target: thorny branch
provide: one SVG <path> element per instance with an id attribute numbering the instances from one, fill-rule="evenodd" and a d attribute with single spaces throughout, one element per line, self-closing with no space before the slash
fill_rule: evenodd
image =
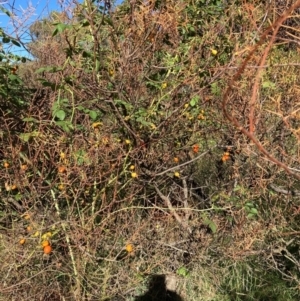
<path id="1" fill-rule="evenodd" d="M 226 118 L 254 143 L 263 155 L 264 155 L 271 161 L 283 169 L 289 174 L 294 176 L 298 179 L 300 179 L 300 175 L 294 172 L 284 163 L 277 159 L 268 152 L 260 142 L 254 135 L 254 107 L 256 102 L 256 98 L 258 86 L 258 82 L 261 76 L 261 71 L 264 65 L 268 54 L 274 42 L 274 40 L 279 29 L 283 22 L 289 17 L 292 12 L 300 6 L 300 0 L 298 0 L 287 10 L 268 28 L 264 32 L 261 36 L 258 42 L 252 49 L 237 71 L 236 73 L 230 81 L 226 90 L 224 94 L 222 104 L 223 112 Z M 239 79 L 244 72 L 249 62 L 255 53 L 258 49 L 264 42 L 271 31 L 273 31 L 272 35 L 271 40 L 268 45 L 264 52 L 263 57 L 260 62 L 259 71 L 256 77 L 256 83 L 254 86 L 252 96 L 250 102 L 250 109 L 249 120 L 250 126 L 248 131 L 228 110 L 227 107 L 229 99 L 229 95 L 233 90 L 235 82 Z"/>

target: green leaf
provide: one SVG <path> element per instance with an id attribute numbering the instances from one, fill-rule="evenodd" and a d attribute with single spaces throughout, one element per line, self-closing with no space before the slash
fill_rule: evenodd
<path id="1" fill-rule="evenodd" d="M 92 54 L 90 52 L 84 51 L 82 53 L 83 58 L 88 58 L 92 57 Z"/>
<path id="2" fill-rule="evenodd" d="M 62 71 L 63 69 L 64 68 L 60 67 L 53 66 L 50 71 L 51 72 L 55 73 L 58 72 Z"/>
<path id="3" fill-rule="evenodd" d="M 72 25 L 61 23 L 60 22 L 57 26 L 57 27 L 60 33 L 61 32 L 62 32 L 66 30 L 67 29 L 72 29 Z"/>
<path id="4" fill-rule="evenodd" d="M 212 232 L 215 233 L 216 233 L 217 230 L 217 226 L 212 220 L 208 225 Z"/>
<path id="5" fill-rule="evenodd" d="M 11 40 L 12 44 L 14 44 L 16 46 L 21 47 L 20 43 L 15 40 Z"/>
<path id="6" fill-rule="evenodd" d="M 18 76 L 13 74 L 9 74 L 11 75 L 8 75 L 8 78 L 11 80 L 17 80 L 18 78 Z"/>
<path id="7" fill-rule="evenodd" d="M 57 28 L 53 31 L 52 36 L 52 37 L 56 36 L 58 32 L 58 29 Z"/>
<path id="8" fill-rule="evenodd" d="M 35 137 L 37 137 L 41 134 L 37 131 L 34 131 L 30 133 L 23 133 L 19 134 L 20 139 L 24 141 L 24 142 L 28 142 L 30 138 Z"/>
<path id="9" fill-rule="evenodd" d="M 80 111 L 83 111 L 84 113 L 89 114 L 91 110 L 88 109 L 80 105 L 76 108 Z"/>
<path id="10" fill-rule="evenodd" d="M 56 124 L 62 128 L 65 132 L 69 133 L 71 129 L 72 130 L 74 129 L 72 124 L 68 121 L 56 121 Z"/>
<path id="11" fill-rule="evenodd" d="M 52 36 L 53 37 L 59 33 L 61 33 L 67 29 L 72 28 L 72 26 L 67 24 L 62 23 L 58 23 L 56 26 L 55 30 L 53 31 Z"/>
<path id="12" fill-rule="evenodd" d="M 114 100 L 115 104 L 119 104 L 124 105 L 127 110 L 129 110 L 133 108 L 133 106 L 129 103 L 125 101 L 117 99 Z"/>
<path id="13" fill-rule="evenodd" d="M 258 214 L 258 210 L 255 208 L 251 208 L 250 213 L 254 215 L 257 215 Z"/>
<path id="14" fill-rule="evenodd" d="M 59 111 L 55 112 L 55 116 L 61 120 L 62 121 L 65 119 L 66 115 L 65 111 L 61 110 L 57 110 Z"/>
<path id="15" fill-rule="evenodd" d="M 32 117 L 29 117 L 21 119 L 25 122 L 38 122 L 38 120 Z"/>
<path id="16" fill-rule="evenodd" d="M 18 82 L 18 84 L 22 84 L 23 83 L 19 76 L 13 74 L 9 74 L 11 75 L 8 75 L 8 77 L 10 80 Z"/>
<path id="17" fill-rule="evenodd" d="M 74 156 L 76 160 L 78 165 L 87 164 L 91 163 L 90 162 L 89 157 L 88 159 L 88 154 L 83 150 L 78 150 L 78 151 L 74 153 Z"/>
<path id="18" fill-rule="evenodd" d="M 197 104 L 199 100 L 199 96 L 197 95 L 193 97 L 190 101 L 190 106 L 193 107 Z"/>
<path id="19" fill-rule="evenodd" d="M 186 277 L 189 275 L 189 272 L 186 267 L 182 266 L 184 267 L 179 267 L 181 268 L 177 269 L 176 273 L 181 276 Z"/>
<path id="20" fill-rule="evenodd" d="M 96 120 L 98 116 L 97 112 L 92 110 L 89 112 L 89 116 L 90 116 L 92 120 Z"/>
<path id="21" fill-rule="evenodd" d="M 147 117 L 149 115 L 147 110 L 144 108 L 139 108 L 139 109 L 135 114 L 136 117 Z"/>
<path id="22" fill-rule="evenodd" d="M 51 87 L 54 91 L 55 87 L 55 84 L 52 83 L 47 81 L 42 81 L 42 85 L 45 87 Z"/>
<path id="23" fill-rule="evenodd" d="M 21 133 L 19 136 L 21 140 L 25 141 L 23 142 L 28 142 L 31 137 L 31 134 L 29 133 Z"/>
<path id="24" fill-rule="evenodd" d="M 275 83 L 274 83 L 270 81 L 265 81 L 262 83 L 262 87 L 264 88 L 268 88 L 273 89 L 276 87 Z"/>
<path id="25" fill-rule="evenodd" d="M 43 67 L 38 69 L 34 72 L 37 73 L 41 73 L 47 71 L 49 71 L 49 67 Z"/>
<path id="26" fill-rule="evenodd" d="M 135 119 L 137 120 L 136 121 L 146 126 L 148 126 L 150 123 L 146 121 L 145 120 L 143 117 L 139 117 Z"/>
<path id="27" fill-rule="evenodd" d="M 62 99 L 61 99 L 57 102 L 68 104 L 69 102 L 68 98 L 64 98 Z"/>
<path id="28" fill-rule="evenodd" d="M 205 219 L 203 223 L 209 227 L 213 233 L 216 233 L 217 229 L 217 225 L 211 220 L 209 219 Z"/>
<path id="29" fill-rule="evenodd" d="M 95 64 L 95 71 L 98 72 L 100 68 L 100 62 L 97 58 Z"/>
<path id="30" fill-rule="evenodd" d="M 7 37 L 3 37 L 2 40 L 3 43 L 10 43 L 11 40 Z"/>
<path id="31" fill-rule="evenodd" d="M 18 201 L 22 200 L 24 197 L 22 194 L 18 193 L 18 194 L 14 196 L 15 200 Z"/>
<path id="32" fill-rule="evenodd" d="M 0 6 L 0 11 L 1 11 L 7 15 L 7 16 L 11 17 L 11 13 L 6 9 L 2 6 Z"/>

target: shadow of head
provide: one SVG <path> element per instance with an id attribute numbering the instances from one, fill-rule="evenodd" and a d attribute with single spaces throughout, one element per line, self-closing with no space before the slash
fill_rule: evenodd
<path id="1" fill-rule="evenodd" d="M 166 279 L 165 275 L 156 275 L 152 276 L 149 283 L 148 290 L 145 294 L 136 298 L 135 301 L 183 301 L 181 297 L 175 292 L 167 289 L 166 284 Z"/>

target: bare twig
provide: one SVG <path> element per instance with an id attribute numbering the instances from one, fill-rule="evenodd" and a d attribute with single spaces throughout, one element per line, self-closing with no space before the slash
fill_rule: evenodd
<path id="1" fill-rule="evenodd" d="M 281 187 L 277 186 L 273 184 L 269 184 L 270 188 L 276 192 L 281 193 L 287 195 L 300 196 L 300 191 L 294 190 L 290 190 L 292 189 L 288 190 L 284 189 Z"/>
<path id="2" fill-rule="evenodd" d="M 185 208 L 189 208 L 188 201 L 188 189 L 186 179 L 182 179 L 183 187 L 183 192 L 184 196 L 183 199 L 183 203 Z M 188 221 L 191 214 L 191 211 L 189 210 L 187 210 L 185 216 L 186 222 Z"/>
<path id="3" fill-rule="evenodd" d="M 175 210 L 174 210 L 170 200 L 167 196 L 163 195 L 161 191 L 155 185 L 155 189 L 160 197 L 165 203 L 170 210 L 173 215 L 178 222 L 190 233 L 192 233 L 192 231 L 187 222 L 186 221 L 182 221 L 181 217 L 179 216 Z"/>
<path id="4" fill-rule="evenodd" d="M 194 254 L 192 253 L 191 253 L 186 250 L 175 247 L 175 245 L 179 245 L 177 244 L 188 242 L 188 240 L 182 240 L 184 241 L 173 242 L 175 243 L 170 243 L 170 244 L 159 241 L 156 242 L 162 245 L 173 249 L 184 253 L 189 252 L 187 253 Z"/>
<path id="5" fill-rule="evenodd" d="M 190 160 L 174 167 L 168 169 L 160 173 L 153 175 L 156 176 L 160 176 L 174 170 L 177 170 L 179 168 L 189 164 L 197 160 L 205 155 L 211 151 L 212 150 L 209 150 L 205 152 Z"/>

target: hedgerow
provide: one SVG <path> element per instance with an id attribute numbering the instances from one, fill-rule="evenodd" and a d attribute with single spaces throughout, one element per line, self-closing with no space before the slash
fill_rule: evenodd
<path id="1" fill-rule="evenodd" d="M 32 56 L 30 60 L 16 55 L 6 48 L 1 51 L 0 76 L 1 131 L 0 208 L 1 239 L 0 243 L 3 286 L 0 291 L 6 299 L 39 300 L 145 300 L 148 276 L 172 274 L 178 283 L 177 293 L 185 300 L 297 300 L 299 296 L 298 231 L 299 201 L 297 49 L 298 34 L 294 22 L 300 1 L 283 8 L 280 3 L 263 4 L 258 1 L 228 3 L 224 1 L 171 1 L 127 1 L 114 8 L 109 1 L 87 1 L 64 7 L 63 12 L 52 12 L 49 17 L 34 22 L 28 29 L 32 38 L 28 44 L 0 30 L 3 45 L 25 46 Z M 2 11 L 11 15 L 3 6 Z"/>

